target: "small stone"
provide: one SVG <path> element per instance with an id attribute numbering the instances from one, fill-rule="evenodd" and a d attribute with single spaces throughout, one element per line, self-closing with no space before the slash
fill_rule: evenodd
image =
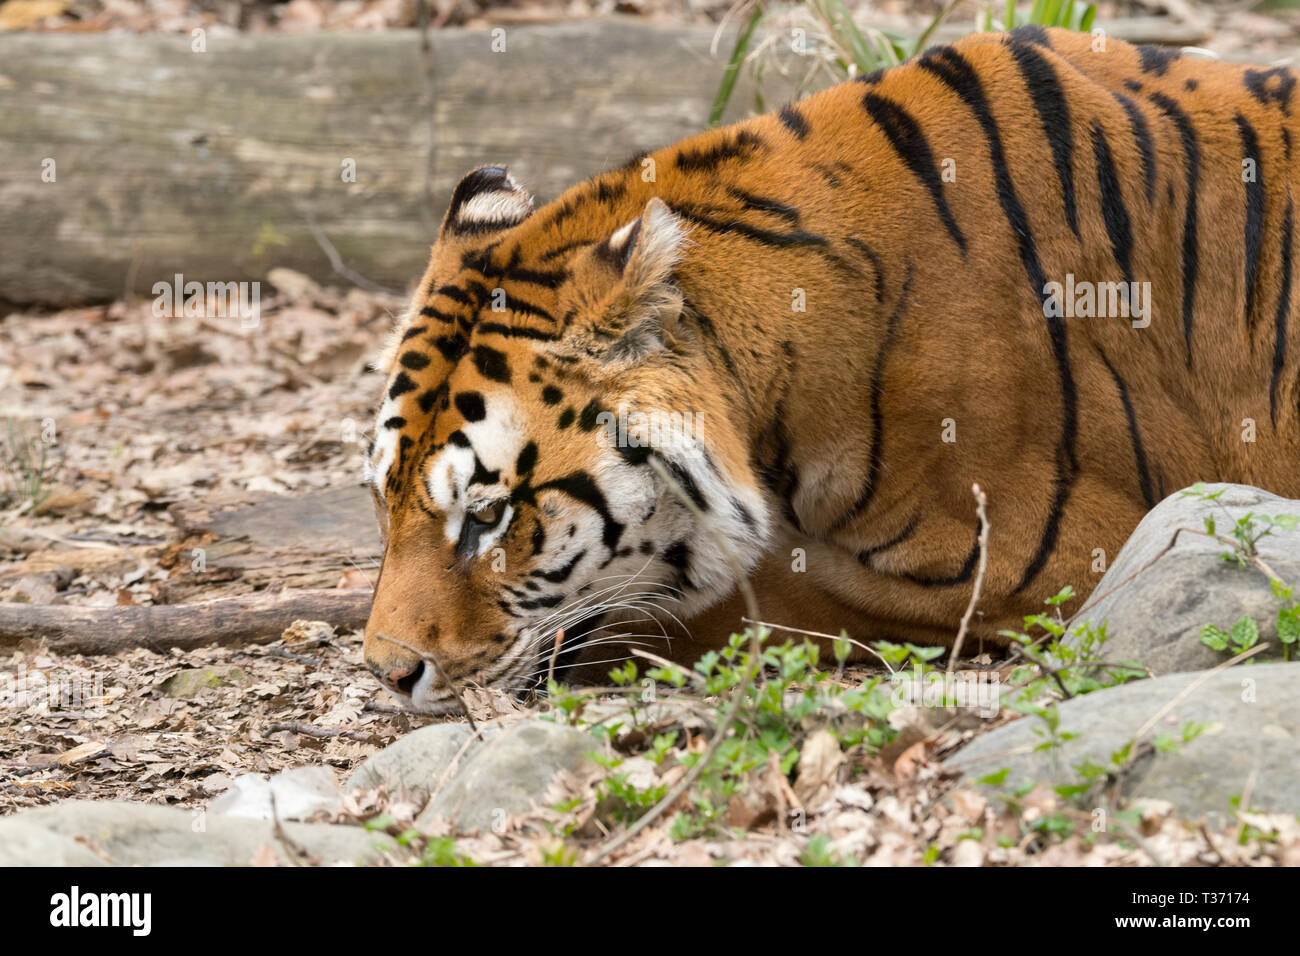
<path id="1" fill-rule="evenodd" d="M 328 640 L 334 636 L 335 630 L 334 626 L 324 621 L 316 621 L 301 619 L 295 621 L 282 632 L 281 639 L 285 644 L 292 644 L 318 640 Z"/>
<path id="2" fill-rule="evenodd" d="M 268 779 L 258 774 L 244 774 L 233 779 L 231 788 L 211 802 L 208 809 L 211 813 L 250 819 L 306 820 L 319 813 L 335 813 L 342 810 L 343 801 L 332 771 L 324 766 L 305 766 L 282 771 Z"/>
<path id="3" fill-rule="evenodd" d="M 237 667 L 225 665 L 215 665 L 207 667 L 181 670 L 162 681 L 157 688 L 159 693 L 167 697 L 190 699 L 195 698 L 203 689 L 217 688 L 245 683 L 248 679 L 247 673 Z"/>
<path id="4" fill-rule="evenodd" d="M 985 856 L 984 849 L 977 841 L 970 839 L 962 839 L 957 842 L 952 851 L 951 858 L 951 865 L 955 867 L 979 867 L 983 865 Z"/>

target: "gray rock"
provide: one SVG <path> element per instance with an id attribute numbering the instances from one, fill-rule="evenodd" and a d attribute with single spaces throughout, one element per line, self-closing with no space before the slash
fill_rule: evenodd
<path id="1" fill-rule="evenodd" d="M 419 801 L 425 800 L 441 781 L 450 766 L 472 735 L 468 723 L 444 723 L 426 726 L 408 734 L 370 757 L 355 770 L 344 786 L 348 792 L 385 786 L 392 795 L 404 795 Z M 460 765 L 464 766 L 473 750 L 482 744 L 477 742 L 470 745 L 460 757 Z"/>
<path id="2" fill-rule="evenodd" d="M 208 808 L 211 813 L 234 817 L 264 820 L 305 820 L 319 812 L 333 813 L 342 809 L 343 801 L 333 773 L 329 768 L 321 766 L 303 766 L 279 772 L 268 779 L 258 774 L 244 774 L 233 779 L 231 788 L 212 801 Z"/>
<path id="3" fill-rule="evenodd" d="M 1119 584 L 1160 554 L 1180 526 L 1203 530 L 1205 516 L 1214 516 L 1219 533 L 1227 533 L 1239 518 L 1250 512 L 1272 516 L 1284 514 L 1300 515 L 1300 501 L 1288 500 L 1250 486 L 1230 485 L 1215 503 L 1172 495 L 1151 510 L 1134 531 L 1093 593 L 1104 596 L 1086 608 L 1079 618 L 1107 624 L 1108 639 L 1103 655 L 1107 660 L 1140 662 L 1158 675 L 1206 669 L 1228 658 L 1200 642 L 1203 625 L 1212 624 L 1226 630 L 1244 615 L 1251 615 L 1259 625 L 1261 641 L 1273 645 L 1262 657 L 1281 657 L 1276 628 L 1277 603 L 1266 576 L 1254 566 L 1243 570 L 1219 558 L 1227 547 L 1202 535 L 1182 533 L 1175 547 L 1130 582 Z M 1275 532 L 1260 542 L 1259 553 L 1284 581 L 1300 583 L 1300 530 Z"/>
<path id="4" fill-rule="evenodd" d="M 21 812 L 5 821 L 44 829 L 68 839 L 81 838 L 98 849 L 113 865 L 187 865 L 246 866 L 263 845 L 270 845 L 282 862 L 290 862 L 289 852 L 274 835 L 272 823 L 154 805 L 119 802 L 71 801 Z M 355 827 L 285 822 L 284 829 L 290 841 L 317 861 L 335 863 L 357 863 L 377 861 L 383 851 L 395 849 L 396 843 L 386 835 Z"/>
<path id="5" fill-rule="evenodd" d="M 515 815 L 542 804 L 544 793 L 560 770 L 579 771 L 588 763 L 587 753 L 603 751 L 603 744 L 588 733 L 560 724 L 542 721 L 524 721 L 509 727 L 476 749 L 472 758 L 438 795 L 417 821 L 417 825 L 428 828 L 439 818 L 447 820 L 460 830 L 489 829 L 505 815 Z"/>
<path id="6" fill-rule="evenodd" d="M 1296 690 L 1300 667 L 1287 662 L 1233 667 L 1207 676 L 1206 672 L 1169 675 L 1128 683 L 1061 703 L 1060 733 L 1079 735 L 1058 747 L 1034 752 L 1046 738 L 1034 732 L 1043 722 L 1027 716 L 981 736 L 944 762 L 951 768 L 963 771 L 969 783 L 1008 767 L 1010 772 L 998 788 L 1011 788 L 1024 783 L 1074 784 L 1084 782 L 1073 768 L 1087 760 L 1110 768 L 1112 755 L 1131 740 L 1143 725 L 1192 682 L 1206 676 L 1206 681 L 1181 699 L 1144 739 L 1167 733 L 1181 740 L 1183 727 L 1192 722 L 1209 723 L 1208 730 L 1175 751 L 1140 759 L 1123 779 L 1124 796 L 1165 799 L 1193 819 L 1204 813 L 1221 822 L 1231 814 L 1231 797 L 1242 794 L 1253 774 L 1249 808 L 1300 813 L 1300 730 L 1297 719 Z"/>
<path id="7" fill-rule="evenodd" d="M 11 817 L 0 821 L 0 867 L 27 866 L 106 866 L 105 861 L 70 837 L 60 834 L 30 821 Z"/>

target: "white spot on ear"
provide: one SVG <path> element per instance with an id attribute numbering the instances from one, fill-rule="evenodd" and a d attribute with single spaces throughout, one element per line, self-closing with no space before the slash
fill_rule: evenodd
<path id="1" fill-rule="evenodd" d="M 464 203 L 457 212 L 456 221 L 459 226 L 476 225 L 513 225 L 523 221 L 531 214 L 533 207 L 532 197 L 524 190 L 516 186 L 511 179 L 509 189 L 484 192 L 472 197 Z"/>

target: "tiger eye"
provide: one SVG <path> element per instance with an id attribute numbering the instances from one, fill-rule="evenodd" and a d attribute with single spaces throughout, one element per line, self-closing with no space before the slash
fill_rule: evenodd
<path id="1" fill-rule="evenodd" d="M 471 510 L 470 515 L 471 519 L 480 524 L 490 527 L 495 526 L 500 519 L 502 511 L 502 506 L 499 502 L 488 505 L 483 505 Z"/>

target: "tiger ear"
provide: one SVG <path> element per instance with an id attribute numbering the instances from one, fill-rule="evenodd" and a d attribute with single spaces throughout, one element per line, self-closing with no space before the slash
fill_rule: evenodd
<path id="1" fill-rule="evenodd" d="M 442 228 L 442 235 L 461 237 L 506 229 L 522 223 L 533 212 L 533 196 L 517 185 L 504 166 L 484 165 L 470 172 L 458 184 L 452 195 Z"/>
<path id="2" fill-rule="evenodd" d="M 596 248 L 596 255 L 621 273 L 614 302 L 616 326 L 623 331 L 621 338 L 605 352 L 608 360 L 634 360 L 664 345 L 665 338 L 672 334 L 683 307 L 683 296 L 673 280 L 674 271 L 683 257 L 687 231 L 686 225 L 660 198 L 649 199 L 641 216 L 619 229 Z"/>

